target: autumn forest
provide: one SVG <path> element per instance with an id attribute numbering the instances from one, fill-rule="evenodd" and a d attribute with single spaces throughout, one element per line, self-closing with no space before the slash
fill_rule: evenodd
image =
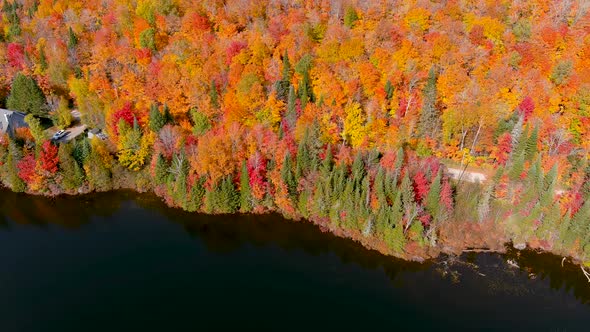
<path id="1" fill-rule="evenodd" d="M 23 113 L 25 124 L 2 132 L 0 140 L 0 182 L 15 191 L 46 195 L 75 194 L 124 188 L 155 193 L 170 205 L 190 211 L 208 213 L 278 213 L 295 220 L 309 220 L 326 230 L 387 254 L 416 260 L 468 249 L 500 250 L 505 243 L 538 248 L 585 261 L 590 260 L 590 2 L 583 0 L 440 0 L 436 1 L 278 0 L 115 0 L 93 1 L 65 0 L 3 0 L 1 9 L 0 58 L 0 102 L 3 109 Z M 79 136 L 62 139 L 52 134 L 75 127 L 87 129 Z M 470 180 L 465 174 L 481 174 L 482 181 Z"/>

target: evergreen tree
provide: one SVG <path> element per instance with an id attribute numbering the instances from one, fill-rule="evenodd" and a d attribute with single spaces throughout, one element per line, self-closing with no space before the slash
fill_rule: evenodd
<path id="1" fill-rule="evenodd" d="M 210 101 L 211 106 L 215 109 L 217 109 L 220 107 L 219 102 L 219 98 L 217 88 L 214 80 L 211 81 L 210 89 L 209 93 Z"/>
<path id="2" fill-rule="evenodd" d="M 357 152 L 357 153 L 353 162 L 351 171 L 352 175 L 352 177 L 355 188 L 359 187 L 362 181 L 366 174 L 361 152 Z"/>
<path id="3" fill-rule="evenodd" d="M 79 165 L 72 156 L 73 150 L 71 143 L 59 144 L 58 156 L 59 160 L 59 169 L 62 176 L 62 180 L 61 183 L 63 188 L 67 190 L 75 190 L 79 188 L 83 185 L 84 179 L 84 175 L 83 171 Z"/>
<path id="4" fill-rule="evenodd" d="M 293 199 L 295 197 L 297 190 L 297 181 L 293 173 L 291 159 L 290 155 L 287 151 L 283 161 L 283 165 L 281 171 L 281 177 L 287 188 L 289 196 Z"/>
<path id="5" fill-rule="evenodd" d="M 377 199 L 378 200 L 380 209 L 387 206 L 387 196 L 385 188 L 385 173 L 382 167 L 379 167 L 374 181 L 374 188 Z"/>
<path id="6" fill-rule="evenodd" d="M 201 112 L 196 109 L 192 109 L 191 112 L 191 116 L 194 124 L 193 127 L 193 134 L 197 136 L 200 136 L 207 132 L 211 127 L 211 124 L 208 118 L 205 114 Z"/>
<path id="7" fill-rule="evenodd" d="M 7 106 L 9 109 L 32 114 L 37 116 L 46 117 L 48 113 L 45 96 L 33 78 L 26 76 L 21 73 L 18 73 L 12 82 L 10 94 L 7 99 Z"/>
<path id="8" fill-rule="evenodd" d="M 149 127 L 153 132 L 158 133 L 166 123 L 166 121 L 164 117 L 160 111 L 159 110 L 157 104 L 153 103 L 150 107 L 149 120 Z"/>
<path id="9" fill-rule="evenodd" d="M 441 126 L 440 115 L 436 107 L 437 92 L 436 85 L 436 73 L 434 67 L 432 67 L 429 72 L 427 83 L 423 91 L 423 104 L 418 126 L 418 133 L 420 137 L 429 137 L 434 139 L 438 138 Z"/>
<path id="10" fill-rule="evenodd" d="M 291 72 L 291 65 L 286 51 L 283 57 L 283 68 L 282 79 L 276 82 L 275 88 L 276 90 L 277 98 L 285 102 L 289 101 L 289 94 L 291 86 L 290 80 Z"/>
<path id="11" fill-rule="evenodd" d="M 312 161 L 309 150 L 305 141 L 305 135 L 304 139 L 299 142 L 296 158 L 296 163 L 295 178 L 297 182 L 304 176 L 312 169 Z M 306 134 L 307 136 L 307 131 Z"/>
<path id="12" fill-rule="evenodd" d="M 69 27 L 68 30 L 68 47 L 69 49 L 73 49 L 77 46 L 78 42 L 78 39 L 71 27 Z"/>
<path id="13" fill-rule="evenodd" d="M 156 161 L 154 179 L 156 185 L 161 185 L 165 183 L 168 176 L 168 171 L 169 167 L 168 163 L 162 154 L 158 154 L 157 160 Z"/>
<path id="14" fill-rule="evenodd" d="M 525 151 L 525 160 L 530 161 L 531 161 L 537 156 L 538 152 L 537 144 L 538 138 L 538 128 L 539 127 L 535 126 L 531 134 L 528 138 L 526 142 Z"/>
<path id="15" fill-rule="evenodd" d="M 228 214 L 235 213 L 240 206 L 240 196 L 238 191 L 237 191 L 233 182 L 231 176 L 227 176 L 221 180 L 221 182 L 216 189 L 214 201 L 213 205 L 217 212 Z"/>
<path id="16" fill-rule="evenodd" d="M 252 209 L 252 199 L 251 190 L 249 182 L 249 178 L 248 169 L 245 161 L 243 161 L 241 170 L 240 179 L 240 212 L 245 213 L 249 213 Z"/>
<path id="17" fill-rule="evenodd" d="M 294 131 L 297 120 L 296 101 L 296 96 L 294 88 L 291 84 L 289 88 L 288 94 L 287 109 L 285 116 L 285 120 L 288 126 L 289 130 L 289 131 L 293 132 Z"/>
<path id="18" fill-rule="evenodd" d="M 393 96 L 394 90 L 394 88 L 390 80 L 387 80 L 385 87 L 386 96 L 387 100 L 391 100 Z"/>
<path id="19" fill-rule="evenodd" d="M 24 192 L 26 188 L 26 185 L 18 175 L 17 163 L 22 157 L 22 153 L 20 149 L 14 141 L 10 139 L 8 147 L 8 154 L 4 168 L 5 172 L 7 173 L 6 178 L 9 185 L 11 189 L 15 192 Z"/>
<path id="20" fill-rule="evenodd" d="M 192 212 L 198 211 L 201 207 L 203 203 L 203 199 L 205 194 L 205 190 L 204 185 L 206 179 L 203 177 L 195 181 L 195 183 L 191 186 L 189 198 L 187 204 L 187 211 Z"/>

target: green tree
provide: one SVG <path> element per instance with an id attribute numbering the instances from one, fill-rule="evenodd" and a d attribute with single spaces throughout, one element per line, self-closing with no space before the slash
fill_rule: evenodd
<path id="1" fill-rule="evenodd" d="M 61 129 L 68 128 L 72 123 L 74 119 L 68 106 L 68 101 L 62 96 L 59 101 L 58 106 L 54 113 L 52 114 L 52 118 L 54 125 Z"/>
<path id="2" fill-rule="evenodd" d="M 37 144 L 37 146 L 40 146 L 43 141 L 45 141 L 46 137 L 44 130 L 39 119 L 35 117 L 31 114 L 28 114 L 25 118 L 25 122 L 28 124 L 31 134 L 35 140 Z"/>
<path id="3" fill-rule="evenodd" d="M 78 39 L 71 27 L 69 27 L 68 32 L 68 47 L 69 49 L 73 49 L 77 46 L 78 42 Z"/>
<path id="4" fill-rule="evenodd" d="M 34 79 L 24 75 L 22 73 L 18 73 L 12 82 L 10 94 L 7 99 L 7 108 L 25 113 L 43 117 L 47 117 L 47 111 L 46 98 Z"/>
<path id="5" fill-rule="evenodd" d="M 59 159 L 59 170 L 62 176 L 61 179 L 61 184 L 64 189 L 70 191 L 79 189 L 83 185 L 84 181 L 84 172 L 80 166 L 72 156 L 73 152 L 73 147 L 71 143 L 65 143 L 59 145 L 58 155 Z"/>
<path id="6" fill-rule="evenodd" d="M 217 212 L 228 214 L 235 213 L 238 209 L 240 205 L 240 196 L 232 180 L 231 176 L 226 176 L 216 188 L 213 200 L 213 206 Z"/>
<path id="7" fill-rule="evenodd" d="M 289 151 L 285 156 L 283 161 L 283 165 L 281 171 L 281 177 L 283 182 L 286 186 L 288 191 L 289 196 L 293 199 L 297 192 L 297 181 L 293 173 L 293 168 Z"/>
<path id="8" fill-rule="evenodd" d="M 22 157 L 22 152 L 18 145 L 11 139 L 8 146 L 8 155 L 6 159 L 6 163 L 4 165 L 4 173 L 6 173 L 6 178 L 9 185 L 11 189 L 15 192 L 24 192 L 26 188 L 26 185 L 18 175 L 17 163 Z"/>
<path id="9" fill-rule="evenodd" d="M 146 48 L 152 50 L 152 51 L 156 51 L 155 37 L 156 33 L 155 29 L 153 28 L 148 28 L 140 33 L 139 39 L 140 41 L 140 45 L 142 48 Z"/>
<path id="10" fill-rule="evenodd" d="M 441 124 L 439 111 L 436 106 L 437 94 L 436 81 L 437 81 L 435 68 L 432 67 L 429 72 L 427 83 L 423 91 L 423 104 L 418 125 L 418 133 L 420 137 L 429 137 L 435 139 L 437 139 L 440 132 Z"/>
<path id="11" fill-rule="evenodd" d="M 245 161 L 243 161 L 241 170 L 240 179 L 240 212 L 247 213 L 251 211 L 253 206 L 252 202 L 251 187 L 250 189 L 248 169 Z"/>
<path id="12" fill-rule="evenodd" d="M 217 88 L 214 80 L 212 80 L 210 85 L 210 89 L 209 93 L 210 101 L 211 106 L 215 109 L 218 109 L 220 105 L 219 104 L 219 98 Z"/>
<path id="13" fill-rule="evenodd" d="M 149 121 L 149 126 L 152 131 L 157 133 L 163 128 L 166 123 L 166 120 L 156 104 L 155 103 L 150 106 Z"/>
<path id="14" fill-rule="evenodd" d="M 158 154 L 158 156 L 156 162 L 154 174 L 154 180 L 156 185 L 161 185 L 165 183 L 168 175 L 168 171 L 169 167 L 168 163 L 162 154 Z"/>
<path id="15" fill-rule="evenodd" d="M 211 128 L 211 125 L 207 116 L 201 112 L 200 112 L 196 109 L 192 109 L 191 112 L 191 116 L 194 124 L 193 127 L 193 133 L 197 136 L 203 135 L 205 133 Z"/>
<path id="16" fill-rule="evenodd" d="M 346 8 L 346 10 L 344 18 L 344 25 L 349 28 L 353 28 L 355 23 L 359 18 L 357 13 L 354 7 L 350 6 Z"/>

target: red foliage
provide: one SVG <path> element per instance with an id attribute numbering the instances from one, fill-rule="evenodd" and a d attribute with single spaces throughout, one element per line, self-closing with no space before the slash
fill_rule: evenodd
<path id="1" fill-rule="evenodd" d="M 521 113 L 524 114 L 524 120 L 527 121 L 532 114 L 534 110 L 535 106 L 533 101 L 531 97 L 527 96 L 519 105 L 518 108 Z"/>
<path id="2" fill-rule="evenodd" d="M 193 13 L 190 18 L 190 22 L 192 27 L 197 31 L 205 31 L 210 29 L 211 28 L 211 24 L 209 20 L 206 16 L 201 15 L 197 13 Z"/>
<path id="3" fill-rule="evenodd" d="M 421 222 L 424 227 L 428 227 L 431 221 L 431 216 L 428 214 L 426 213 L 419 216 L 420 223 Z"/>
<path id="4" fill-rule="evenodd" d="M 451 186 L 448 180 L 444 179 L 442 184 L 440 197 L 440 201 L 442 205 L 446 207 L 447 211 L 451 212 L 453 209 L 453 194 Z"/>
<path id="5" fill-rule="evenodd" d="M 24 181 L 28 184 L 32 183 L 35 177 L 36 173 L 35 171 L 36 167 L 36 162 L 34 154 L 28 154 L 17 163 L 18 172 L 18 176 Z"/>
<path id="6" fill-rule="evenodd" d="M 413 186 L 417 201 L 420 202 L 425 198 L 429 190 L 429 184 L 427 180 L 425 175 L 422 170 L 420 170 L 414 175 L 413 180 Z"/>
<path id="7" fill-rule="evenodd" d="M 133 112 L 132 106 L 130 102 L 128 102 L 120 109 L 113 114 L 111 125 L 114 130 L 115 134 L 118 135 L 119 133 L 118 128 L 119 122 L 121 119 L 125 121 L 129 126 L 133 126 L 133 124 L 135 116 Z"/>
<path id="8" fill-rule="evenodd" d="M 17 43 L 10 43 L 7 47 L 7 55 L 8 62 L 10 66 L 16 69 L 20 69 L 24 64 L 24 50 L 23 46 Z"/>
<path id="9" fill-rule="evenodd" d="M 231 62 L 234 56 L 236 56 L 242 49 L 246 48 L 247 44 L 245 42 L 239 41 L 232 41 L 230 45 L 226 50 L 226 63 L 228 66 Z"/>
<path id="10" fill-rule="evenodd" d="M 473 26 L 469 34 L 469 38 L 472 44 L 477 45 L 483 45 L 486 39 L 484 35 L 484 28 L 480 25 L 478 24 Z"/>
<path id="11" fill-rule="evenodd" d="M 510 133 L 503 133 L 498 139 L 498 146 L 497 144 L 498 150 L 496 156 L 497 163 L 500 165 L 505 165 L 508 159 L 510 153 L 512 149 L 512 138 Z"/>
<path id="12" fill-rule="evenodd" d="M 49 141 L 45 141 L 42 146 L 40 154 L 40 158 L 41 168 L 45 171 L 53 175 L 58 171 L 58 165 L 59 159 L 58 154 L 58 150 L 57 146 L 53 144 Z"/>
<path id="13" fill-rule="evenodd" d="M 258 151 L 253 157 L 249 159 L 247 165 L 249 177 L 249 183 L 252 190 L 252 196 L 258 199 L 263 199 L 267 189 L 266 174 L 267 170 L 266 166 L 267 162 L 261 155 Z"/>

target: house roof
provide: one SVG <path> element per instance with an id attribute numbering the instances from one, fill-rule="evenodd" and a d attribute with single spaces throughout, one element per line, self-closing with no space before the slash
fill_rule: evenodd
<path id="1" fill-rule="evenodd" d="M 14 134 L 14 130 L 18 128 L 24 127 L 28 127 L 28 124 L 24 121 L 25 114 L 20 112 L 3 109 L 0 109 L 0 133 L 4 134 L 5 133 Z"/>

